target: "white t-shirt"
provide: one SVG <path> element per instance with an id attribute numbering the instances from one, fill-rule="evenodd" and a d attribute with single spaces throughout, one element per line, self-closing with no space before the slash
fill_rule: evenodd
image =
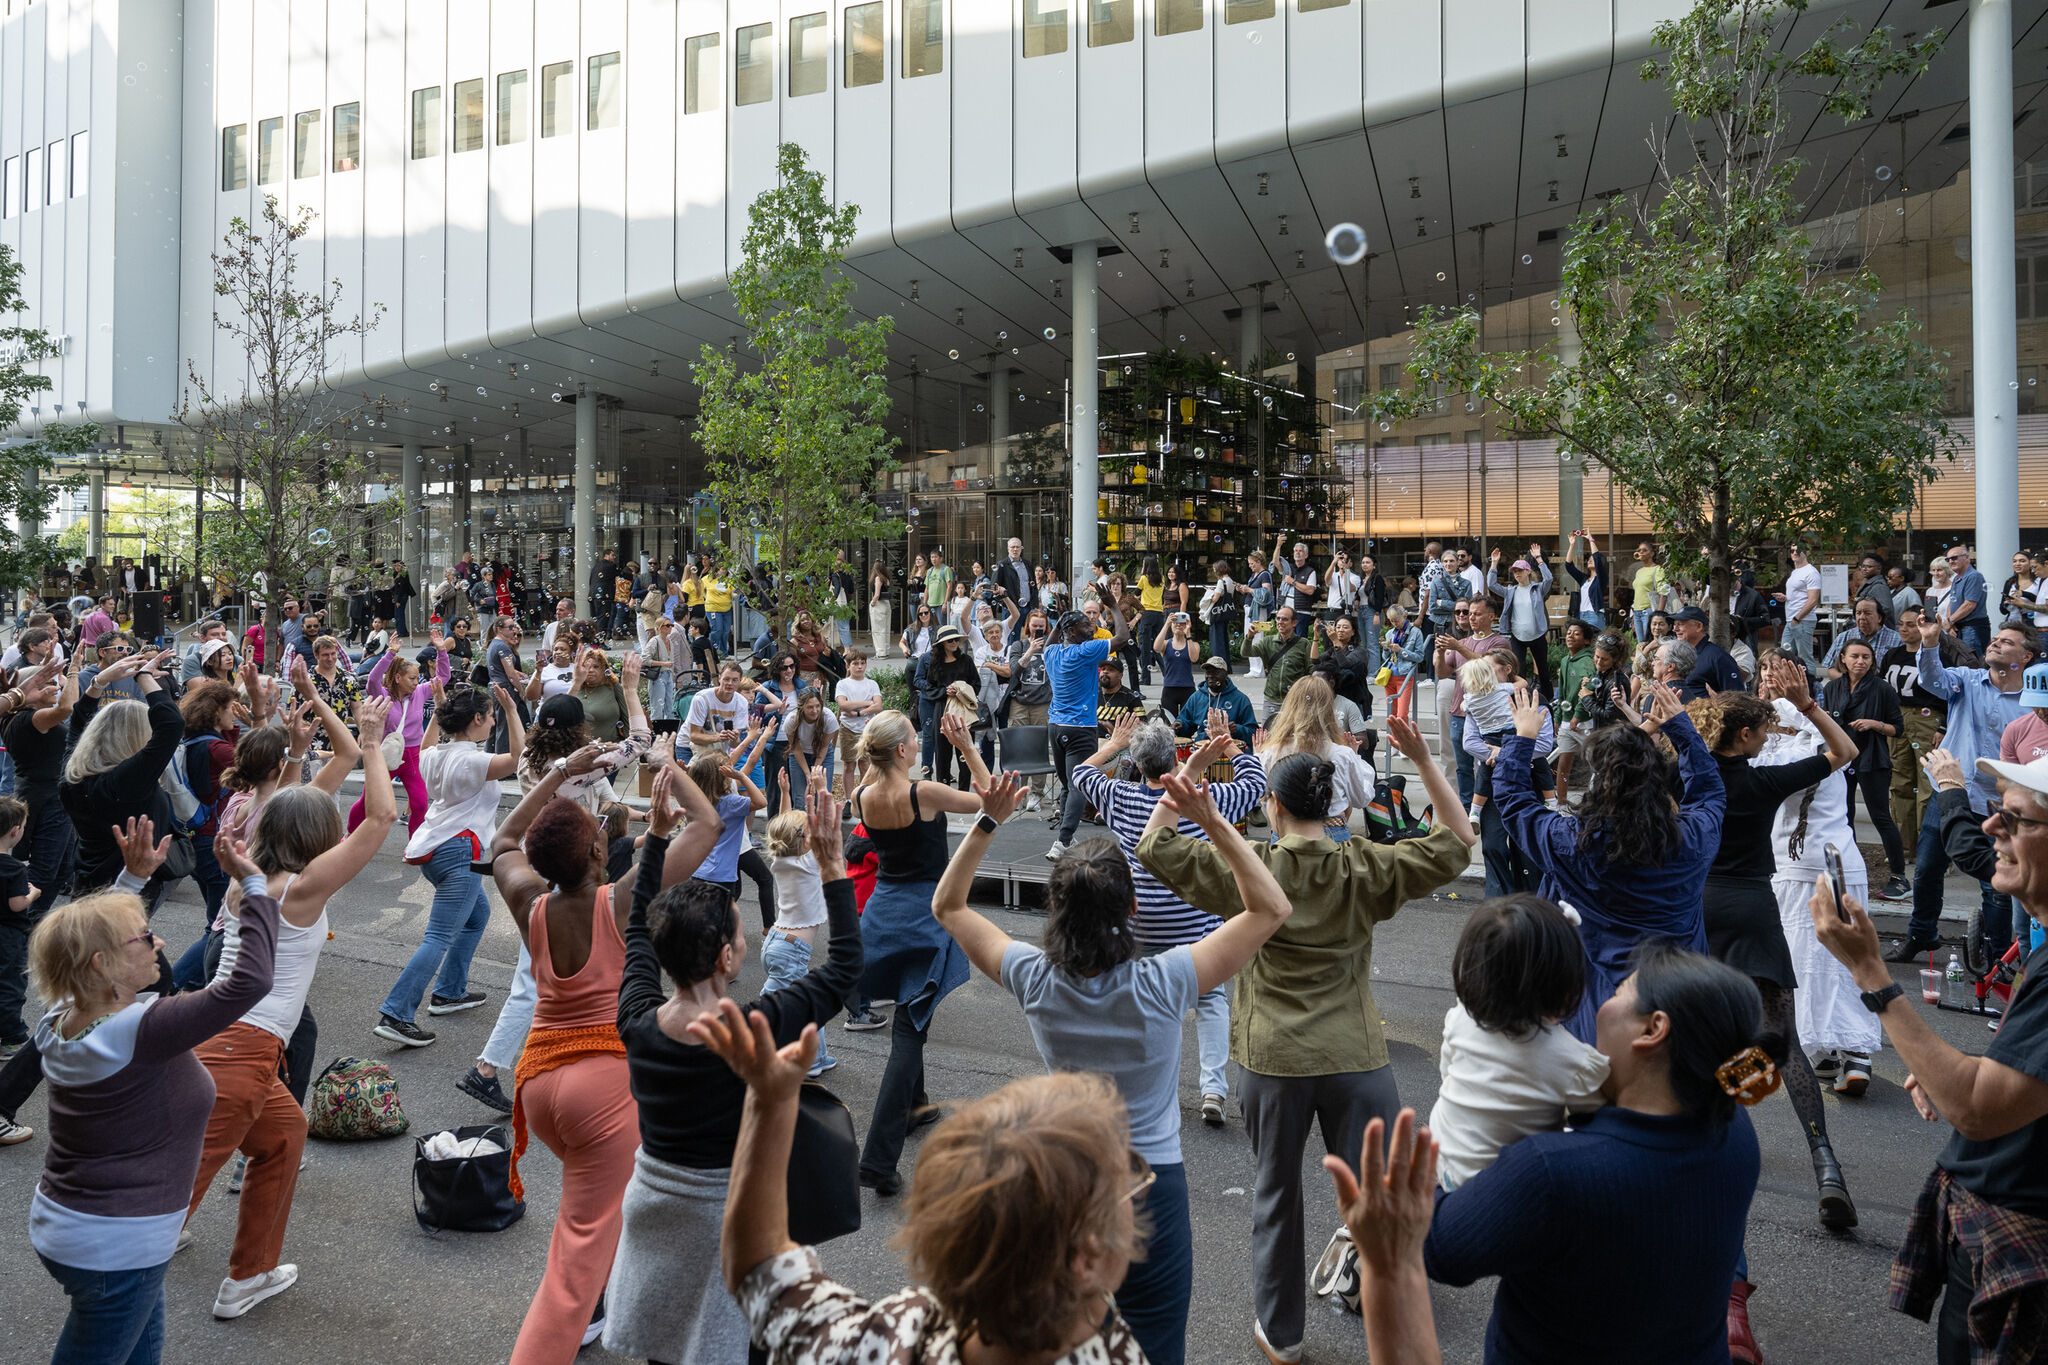
<path id="1" fill-rule="evenodd" d="M 420 773 L 430 797 L 425 818 L 409 839 L 404 856 L 408 862 L 422 862 L 446 841 L 465 834 L 473 838 L 479 856 L 493 838 L 500 797 L 499 784 L 488 775 L 493 756 L 474 741 L 446 741 L 420 752 Z"/>
<path id="2" fill-rule="evenodd" d="M 822 890 L 821 873 L 814 854 L 807 851 L 797 856 L 772 859 L 770 865 L 775 887 L 776 911 L 775 927 L 786 929 L 812 928 L 827 923 L 827 909 Z"/>
<path id="3" fill-rule="evenodd" d="M 1476 565 L 1464 568 L 1459 575 L 1470 587 L 1469 596 L 1476 601 L 1486 594 L 1485 574 Z"/>
<path id="4" fill-rule="evenodd" d="M 840 727 L 839 719 L 831 707 L 823 707 L 818 721 L 801 721 L 800 710 L 794 707 L 782 717 L 781 738 L 791 745 L 791 752 L 814 754 L 821 763 L 831 749 L 833 740 Z"/>
<path id="5" fill-rule="evenodd" d="M 715 688 L 706 688 L 694 693 L 688 710 L 686 725 L 704 730 L 729 730 L 745 732 L 750 714 L 750 705 L 746 695 L 736 690 L 730 701 L 720 701 Z"/>
<path id="6" fill-rule="evenodd" d="M 1818 610 L 1818 598 L 1814 608 L 1809 611 L 1804 606 L 1809 592 L 1818 592 L 1822 586 L 1821 576 L 1817 568 L 1810 564 L 1793 569 L 1785 581 L 1787 623 L 1801 620 L 1810 621 L 1814 612 Z"/>
<path id="7" fill-rule="evenodd" d="M 842 709 L 839 717 L 841 726 L 851 733 L 857 735 L 862 733 L 869 717 L 865 714 L 859 715 L 847 715 L 843 709 L 848 703 L 864 704 L 880 697 L 880 684 L 872 679 L 841 678 L 835 685 L 835 699 Z"/>
<path id="8" fill-rule="evenodd" d="M 1458 1003 L 1446 1013 L 1440 1056 L 1440 1085 L 1428 1126 L 1440 1144 L 1439 1187 L 1452 1191 L 1491 1165 L 1503 1147 L 1532 1133 L 1561 1129 L 1567 1113 L 1590 1113 L 1607 1103 L 1599 1091 L 1611 1068 L 1608 1058 L 1558 1025 L 1544 1027 L 1523 1039 L 1482 1029 Z"/>
<path id="9" fill-rule="evenodd" d="M 314 924 L 302 929 L 279 917 L 274 956 L 272 990 L 242 1016 L 242 1021 L 263 1029 L 287 1044 L 298 1026 L 329 927 L 325 906 Z M 227 980 L 239 959 L 241 918 L 236 914 L 224 914 L 224 938 L 214 982 Z M 281 907 L 296 873 L 272 891 Z"/>
<path id="10" fill-rule="evenodd" d="M 541 681 L 542 698 L 565 694 L 572 689 L 576 665 L 557 665 L 549 662 L 537 671 Z"/>

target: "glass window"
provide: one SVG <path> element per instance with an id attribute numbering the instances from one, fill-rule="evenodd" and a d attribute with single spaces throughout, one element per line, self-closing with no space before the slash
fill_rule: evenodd
<path id="1" fill-rule="evenodd" d="M 42 146 L 28 148 L 25 154 L 23 205 L 24 211 L 33 211 L 42 206 L 42 189 L 45 176 Z"/>
<path id="2" fill-rule="evenodd" d="M 1275 0 L 1225 0 L 1225 25 L 1232 25 L 1275 17 Z"/>
<path id="3" fill-rule="evenodd" d="M 65 198 L 65 140 L 59 139 L 47 145 L 46 182 L 44 186 L 45 204 L 55 204 Z"/>
<path id="4" fill-rule="evenodd" d="M 439 156 L 442 148 L 441 129 L 441 91 L 439 86 L 416 89 L 412 94 L 412 112 L 411 159 L 427 159 Z"/>
<path id="5" fill-rule="evenodd" d="M 294 178 L 308 178 L 319 175 L 322 146 L 321 113 L 318 109 L 297 114 L 294 121 Z"/>
<path id="6" fill-rule="evenodd" d="M 1344 7 L 1349 4 L 1352 0 L 1297 0 L 1297 12 L 1307 12 Z"/>
<path id="7" fill-rule="evenodd" d="M 821 12 L 792 17 L 789 28 L 788 94 L 793 97 L 822 93 L 829 83 L 829 43 L 828 14 Z"/>
<path id="8" fill-rule="evenodd" d="M 284 130 L 282 117 L 259 120 L 257 139 L 257 185 L 269 185 L 281 182 L 284 177 Z"/>
<path id="9" fill-rule="evenodd" d="M 1364 367 L 1339 368 L 1335 371 L 1333 399 L 1338 409 L 1355 410 L 1364 398 Z"/>
<path id="10" fill-rule="evenodd" d="M 69 183 L 71 196 L 75 198 L 86 193 L 89 182 L 89 134 L 85 130 L 73 135 L 70 141 L 70 170 Z"/>
<path id="11" fill-rule="evenodd" d="M 247 189 L 248 168 L 247 124 L 238 124 L 224 128 L 222 136 L 221 183 L 222 192 Z M 10 193 L 13 178 L 10 174 Z"/>
<path id="12" fill-rule="evenodd" d="M 333 170 L 338 173 L 360 170 L 360 105 L 357 101 L 335 106 L 333 112 Z"/>
<path id="13" fill-rule="evenodd" d="M 735 103 L 742 106 L 767 102 L 773 98 L 773 24 L 765 23 L 738 28 L 735 35 Z"/>
<path id="14" fill-rule="evenodd" d="M 2017 256 L 2016 263 L 2017 317 L 2022 320 L 2036 320 L 2048 318 L 2048 253 L 2030 256 Z"/>
<path id="15" fill-rule="evenodd" d="M 0 191 L 0 217 L 13 218 L 20 212 L 20 157 L 8 157 L 4 163 L 4 191 Z"/>
<path id="16" fill-rule="evenodd" d="M 453 127 L 452 152 L 457 154 L 481 150 L 484 144 L 484 91 L 482 78 L 456 82 L 453 88 Z"/>
<path id="17" fill-rule="evenodd" d="M 686 38 L 684 51 L 685 81 L 684 114 L 689 115 L 719 109 L 722 98 L 722 73 L 719 33 L 710 33 Z"/>
<path id="18" fill-rule="evenodd" d="M 883 7 L 879 0 L 870 3 L 848 6 L 844 11 L 843 66 L 843 84 L 848 88 L 880 84 L 885 73 Z"/>
<path id="19" fill-rule="evenodd" d="M 1154 0 L 1155 36 L 1201 31 L 1203 25 L 1205 0 Z"/>
<path id="20" fill-rule="evenodd" d="M 623 109 L 623 78 L 620 52 L 592 55 L 588 63 L 587 98 L 587 129 L 595 131 L 620 126 Z"/>
<path id="21" fill-rule="evenodd" d="M 1378 366 L 1379 376 L 1378 386 L 1381 390 L 1398 392 L 1402 387 L 1404 366 L 1399 363 L 1383 363 Z"/>
<path id="22" fill-rule="evenodd" d="M 1052 9 L 1047 7 L 1051 0 L 1024 0 L 1023 57 L 1028 58 L 1064 53 L 1067 49 L 1067 12 L 1065 8 Z"/>
<path id="23" fill-rule="evenodd" d="M 1135 0 L 1091 0 L 1088 9 L 1088 46 L 1095 47 L 1124 43 L 1133 40 L 1135 32 Z"/>
<path id="24" fill-rule="evenodd" d="M 523 70 L 501 73 L 497 79 L 497 106 L 496 143 L 501 146 L 526 141 L 529 119 L 527 86 L 528 80 L 527 71 Z"/>
<path id="25" fill-rule="evenodd" d="M 574 97 L 574 62 L 564 62 L 545 65 L 541 74 L 542 96 L 541 121 L 541 137 L 545 139 L 571 132 L 570 120 Z"/>
<path id="26" fill-rule="evenodd" d="M 901 77 L 908 78 L 939 73 L 943 71 L 944 37 L 944 0 L 902 0 Z"/>

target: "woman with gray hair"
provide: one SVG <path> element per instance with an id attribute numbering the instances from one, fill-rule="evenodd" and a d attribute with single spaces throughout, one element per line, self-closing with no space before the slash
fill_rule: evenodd
<path id="1" fill-rule="evenodd" d="M 79 895 L 111 885 L 123 868 L 123 855 L 111 832 L 137 816 L 148 816 L 159 830 L 175 829 L 169 799 L 158 780 L 185 738 L 185 723 L 175 700 L 162 684 L 162 670 L 172 656 L 168 651 L 149 657 L 133 656 L 103 670 L 79 697 L 70 722 L 76 739 L 57 792 L 77 837 L 77 865 L 72 891 Z M 190 846 L 183 850 L 184 868 L 160 868 L 141 895 L 146 912 L 153 912 L 167 882 L 192 871 Z M 101 705 L 100 694 L 127 672 L 130 662 L 145 700 L 117 700 Z"/>
<path id="2" fill-rule="evenodd" d="M 1676 687 L 1681 687 L 1697 666 L 1697 657 L 1693 646 L 1682 640 L 1673 638 L 1662 641 L 1655 660 L 1653 680 Z"/>
<path id="3" fill-rule="evenodd" d="M 1085 763 L 1074 769 L 1074 783 L 1107 823 L 1130 867 L 1136 903 L 1128 924 L 1141 952 L 1149 956 L 1204 940 L 1221 925 L 1220 918 L 1193 908 L 1138 863 L 1135 850 L 1165 790 L 1164 779 L 1180 761 L 1173 729 L 1163 721 L 1142 722 L 1135 715 L 1125 717 Z M 1218 758 L 1232 756 L 1235 779 L 1210 785 L 1211 798 L 1224 819 L 1233 825 L 1245 819 L 1266 793 L 1266 774 L 1261 760 L 1234 741 L 1227 713 L 1211 709 L 1206 740 L 1189 755 L 1181 773 L 1196 779 Z M 1221 1126 L 1228 1092 L 1226 1069 L 1230 1029 L 1228 982 L 1203 990 L 1195 1005 L 1203 1120 L 1209 1126 Z M 1176 828 L 1187 838 L 1207 839 L 1197 823 L 1183 817 Z M 1109 776 L 1121 756 L 1128 773 L 1121 779 Z"/>

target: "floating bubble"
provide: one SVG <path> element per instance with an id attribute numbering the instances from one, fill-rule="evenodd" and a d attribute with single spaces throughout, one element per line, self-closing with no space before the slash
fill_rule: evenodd
<path id="1" fill-rule="evenodd" d="M 1441 271 L 1437 272 L 1435 277 L 1437 281 L 1442 282 L 1446 280 L 1446 272 Z"/>
<path id="2" fill-rule="evenodd" d="M 1049 341 L 1056 339 L 1057 335 L 1057 329 L 1050 327 L 1043 329 L 1042 336 Z"/>
<path id="3" fill-rule="evenodd" d="M 1127 364 L 1122 367 L 1123 374 L 1127 376 L 1133 374 L 1133 367 Z"/>
<path id="4" fill-rule="evenodd" d="M 1679 401 L 1678 396 L 1674 393 L 1667 393 L 1665 400 L 1668 405 L 1675 405 Z"/>
<path id="5" fill-rule="evenodd" d="M 1267 409 L 1271 409 L 1274 405 L 1274 401 L 1271 395 L 1265 395 L 1262 399 L 1262 406 Z"/>
<path id="6" fill-rule="evenodd" d="M 1532 255 L 1524 253 L 1520 259 L 1522 265 L 1529 265 L 1533 263 L 1533 259 Z"/>
<path id="7" fill-rule="evenodd" d="M 956 349 L 949 349 L 948 354 L 949 359 L 957 361 L 960 357 L 960 352 Z"/>
<path id="8" fill-rule="evenodd" d="M 316 528 L 310 533 L 309 540 L 313 545 L 325 545 L 331 542 L 331 534 L 327 528 Z"/>
<path id="9" fill-rule="evenodd" d="M 1355 223 L 1344 222 L 1331 227 L 1326 234 L 1324 244 L 1326 252 L 1333 261 L 1344 266 L 1355 264 L 1362 260 L 1367 250 L 1367 238 L 1364 229 Z"/>
<path id="10" fill-rule="evenodd" d="M 1263 36 L 1261 32 L 1257 30 L 1253 30 L 1246 34 L 1248 44 L 1255 46 L 1261 45 L 1263 40 Z"/>
<path id="11" fill-rule="evenodd" d="M 1886 165 L 1881 165 L 1875 169 L 1875 177 L 1878 181 L 1883 182 L 1889 181 L 1893 175 L 1892 169 Z"/>
<path id="12" fill-rule="evenodd" d="M 556 403 L 564 402 L 564 396 L 561 392 L 557 391 L 551 394 L 551 400 Z"/>
<path id="13" fill-rule="evenodd" d="M 478 386 L 476 391 L 479 396 L 487 396 L 487 390 L 482 386 Z"/>
<path id="14" fill-rule="evenodd" d="M 1561 320 L 1559 317 L 1553 316 L 1550 321 L 1552 326 L 1556 327 L 1561 325 Z"/>
<path id="15" fill-rule="evenodd" d="M 1383 432 L 1390 431 L 1390 424 L 1384 421 L 1379 424 L 1379 429 Z"/>

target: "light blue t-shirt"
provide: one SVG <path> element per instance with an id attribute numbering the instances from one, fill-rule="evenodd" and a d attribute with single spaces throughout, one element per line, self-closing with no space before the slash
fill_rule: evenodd
<path id="1" fill-rule="evenodd" d="M 1108 1075 L 1126 1102 L 1133 1148 L 1153 1166 L 1182 1163 L 1178 1093 L 1184 1017 L 1200 995 L 1190 947 L 1181 945 L 1154 956 L 1138 957 L 1092 979 L 1075 978 L 1054 968 L 1038 946 L 1013 941 L 1002 956 L 1001 982 L 1022 1004 L 1036 1046 L 1050 1070 L 1091 1071 Z"/>
<path id="2" fill-rule="evenodd" d="M 740 845 L 752 811 L 751 797 L 743 793 L 732 793 L 718 799 L 717 811 L 724 823 L 720 836 L 695 875 L 701 880 L 721 883 L 732 882 L 738 878 L 737 861 L 740 855 Z"/>
<path id="3" fill-rule="evenodd" d="M 1052 688 L 1052 699 L 1048 714 L 1049 724 L 1094 727 L 1098 724 L 1099 667 L 1110 655 L 1110 640 L 1092 640 L 1077 644 L 1059 643 L 1045 650 L 1045 661 Z"/>

